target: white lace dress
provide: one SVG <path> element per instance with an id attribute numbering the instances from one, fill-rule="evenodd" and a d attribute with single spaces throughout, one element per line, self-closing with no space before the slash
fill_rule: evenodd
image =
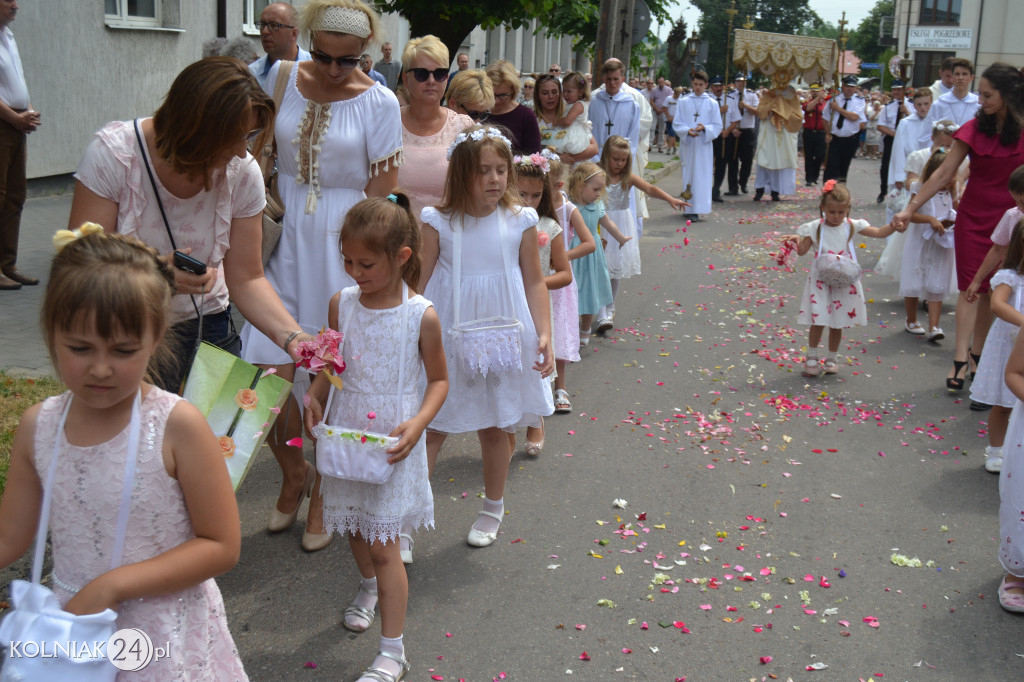
<path id="1" fill-rule="evenodd" d="M 902 297 L 920 298 L 931 301 L 940 301 L 956 291 L 954 248 L 944 248 L 935 238 L 936 234 L 930 225 L 925 223 L 910 223 L 905 233 L 906 237 L 903 248 L 899 292 Z M 943 219 L 955 219 L 952 196 L 947 191 L 940 191 L 915 212 Z M 914 180 L 910 191 L 915 193 L 920 190 L 920 183 Z"/>
<path id="2" fill-rule="evenodd" d="M 53 451 L 54 438 L 59 436 L 61 451 L 54 484 L 50 529 L 54 564 L 53 589 L 63 607 L 82 586 L 110 569 L 110 556 L 116 531 L 128 444 L 128 427 L 106 443 L 87 447 L 69 445 L 64 434 L 55 434 L 70 392 L 45 400 L 37 420 L 34 447 L 34 464 L 41 481 L 45 481 Z M 117 608 L 117 628 L 139 628 L 158 646 L 169 644 L 169 657 L 154 661 L 138 672 L 119 672 L 117 680 L 137 682 L 176 680 L 213 682 L 247 680 L 228 626 L 221 594 L 213 578 L 180 592 L 122 602 Z M 137 563 L 154 557 L 196 537 L 179 483 L 167 474 L 163 458 L 163 438 L 168 416 L 181 398 L 153 386 L 143 399 L 137 468 L 124 548 L 123 564 Z"/>
<path id="3" fill-rule="evenodd" d="M 608 184 L 606 190 L 609 198 L 606 214 L 616 225 L 625 236 L 633 238 L 620 248 L 617 241 L 609 235 L 605 255 L 609 276 L 613 279 L 625 279 L 641 274 L 641 269 L 635 200 L 635 189 L 631 187 L 624 190 L 621 183 Z"/>
<path id="4" fill-rule="evenodd" d="M 971 398 L 975 401 L 1012 408 L 1017 404 L 1017 398 L 1006 385 L 1004 377 L 1005 368 L 1020 328 L 1000 318 L 995 318 L 988 333 L 975 378 L 971 385 Z M 991 279 L 991 290 L 994 291 L 998 285 L 1006 285 L 1013 289 L 1007 302 L 1019 311 L 1024 310 L 1024 276 L 1011 269 L 1000 269 Z"/>
<path id="5" fill-rule="evenodd" d="M 403 312 L 401 306 L 382 310 L 365 308 L 359 301 L 359 287 L 350 287 L 341 292 L 338 314 L 339 325 L 343 325 L 351 309 L 352 315 L 344 334 L 343 353 L 347 369 L 341 374 L 344 390 L 334 393 L 327 424 L 388 434 L 403 420 L 413 418 L 420 408 L 425 382 L 419 341 L 422 316 L 432 304 L 420 294 L 410 297 L 408 303 L 404 383 L 400 410 L 397 392 Z M 433 526 L 433 501 L 426 460 L 425 437 L 421 437 L 408 457 L 394 465 L 394 470 L 386 484 L 376 485 L 328 477 L 322 479 L 325 524 L 328 530 L 357 532 L 369 541 L 393 541 L 401 530 Z M 371 411 L 377 413 L 372 422 L 367 416 Z"/>
<path id="6" fill-rule="evenodd" d="M 569 127 L 554 127 L 538 115 L 538 122 L 541 135 L 541 148 L 551 148 L 557 153 L 567 152 L 574 154 L 580 153 L 588 147 L 590 143 L 592 125 L 589 119 L 589 101 L 580 101 L 584 109 Z M 566 110 L 570 109 L 567 105 Z"/>
<path id="7" fill-rule="evenodd" d="M 307 331 L 316 332 L 323 324 L 323 316 L 333 292 L 355 283 L 344 271 L 339 244 L 340 229 L 348 210 L 365 197 L 364 190 L 369 180 L 375 175 L 403 162 L 400 110 L 394 93 L 377 84 L 352 99 L 324 104 L 305 99 L 295 85 L 299 66 L 295 64 L 274 123 L 278 151 L 279 190 L 286 208 L 281 239 L 264 272 L 286 308 Z M 291 359 L 280 347 L 248 323 L 242 331 L 243 358 L 252 363 L 287 364 Z M 275 82 L 280 61 L 270 71 L 268 82 Z"/>
<path id="8" fill-rule="evenodd" d="M 552 341 L 555 359 L 570 362 L 579 362 L 579 324 L 578 293 L 576 280 L 574 274 L 572 282 L 567 286 L 550 292 L 553 318 Z M 563 241 L 567 253 L 570 249 L 575 233 L 571 223 L 571 216 L 576 207 L 562 194 L 563 206 L 556 210 L 562 229 L 560 237 Z M 571 267 L 569 274 L 573 274 Z"/>
<path id="9" fill-rule="evenodd" d="M 494 426 L 505 429 L 538 425 L 540 417 L 552 414 L 554 409 L 550 386 L 533 367 L 537 359 L 537 334 L 526 297 L 518 255 L 524 232 L 537 223 L 538 217 L 533 208 L 497 209 L 506 213 L 506 250 L 509 255 L 513 292 L 510 300 L 499 242 L 497 212 L 482 219 L 466 215 L 463 223 L 461 301 L 461 322 L 497 316 L 513 317 L 522 323 L 521 346 L 522 371 L 490 372 L 486 375 L 468 373 L 456 356 L 448 332 L 454 326 L 453 227 L 449 216 L 429 206 L 421 212 L 422 221 L 437 230 L 439 237 L 439 257 L 423 294 L 434 303 L 443 329 L 449 377 L 449 392 L 444 405 L 430 425 L 432 429 L 447 433 L 464 433 Z"/>

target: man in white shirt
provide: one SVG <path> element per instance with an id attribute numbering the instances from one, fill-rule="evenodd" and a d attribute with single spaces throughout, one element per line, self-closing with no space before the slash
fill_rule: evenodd
<path id="1" fill-rule="evenodd" d="M 932 94 L 932 103 L 936 102 L 943 95 L 951 91 L 953 87 L 953 68 L 952 64 L 955 58 L 953 57 L 946 57 L 941 63 L 939 71 L 939 79 L 934 82 L 930 87 Z"/>
<path id="2" fill-rule="evenodd" d="M 712 202 L 720 203 L 724 201 L 721 196 L 720 188 L 725 177 L 728 165 L 726 140 L 732 139 L 733 132 L 739 125 L 741 118 L 736 95 L 732 93 L 726 93 L 722 76 L 716 75 L 710 79 L 711 94 L 719 108 L 722 124 L 722 131 L 713 143 L 714 171 L 714 183 L 712 189 Z"/>
<path id="3" fill-rule="evenodd" d="M 377 62 L 373 65 L 373 69 L 382 75 L 385 79 L 387 88 L 393 91 L 397 87 L 402 70 L 401 62 L 392 60 L 392 55 L 393 49 L 391 43 L 387 42 L 381 46 L 382 54 L 382 59 Z"/>
<path id="4" fill-rule="evenodd" d="M 16 267 L 21 215 L 26 195 L 26 136 L 37 129 L 40 123 L 40 114 L 32 109 L 18 49 L 9 25 L 14 21 L 18 8 L 18 0 L 0 0 L 0 271 L 0 290 L 16 290 L 25 285 L 36 285 L 40 280 L 19 271 Z"/>
<path id="5" fill-rule="evenodd" d="M 882 134 L 883 144 L 883 151 L 880 169 L 880 192 L 877 198 L 877 203 L 883 203 L 888 189 L 888 175 L 893 141 L 898 127 L 903 118 L 909 115 L 912 105 L 906 101 L 905 94 L 904 81 L 896 79 L 891 86 L 891 101 L 884 105 L 878 117 L 877 128 L 878 132 Z"/>
<path id="6" fill-rule="evenodd" d="M 656 122 L 652 144 L 656 146 L 660 153 L 666 144 L 665 136 L 668 108 L 667 110 L 667 101 L 672 95 L 672 87 L 668 85 L 663 77 L 657 78 L 657 87 L 653 87 L 651 91 L 650 102 L 656 118 Z"/>
<path id="7" fill-rule="evenodd" d="M 713 141 L 719 137 L 722 130 L 722 115 L 716 99 L 706 93 L 708 77 L 703 71 L 695 71 L 691 79 L 691 93 L 678 101 L 673 124 L 680 137 L 680 156 L 682 171 L 683 198 L 693 205 L 685 217 L 695 221 L 699 214 L 711 213 L 714 157 L 713 152 Z"/>
<path id="8" fill-rule="evenodd" d="M 933 123 L 942 120 L 952 120 L 959 128 L 975 116 L 980 106 L 979 97 L 969 89 L 974 77 L 974 71 L 972 63 L 966 59 L 958 58 L 952 60 L 953 86 L 952 90 L 944 94 L 934 102 L 929 113 L 929 118 Z"/>
<path id="9" fill-rule="evenodd" d="M 249 65 L 250 72 L 254 75 L 264 91 L 272 94 L 273 84 L 268 88 L 269 73 L 274 63 L 280 60 L 299 61 L 310 61 L 309 53 L 297 45 L 298 29 L 298 18 L 296 10 L 292 5 L 278 2 L 270 4 L 261 13 L 259 25 L 261 44 L 266 54 L 262 57 Z"/>
<path id="10" fill-rule="evenodd" d="M 742 72 L 734 75 L 734 85 L 736 92 L 737 104 L 741 117 L 740 123 L 733 131 L 733 144 L 738 147 L 726 150 L 728 165 L 728 179 L 729 189 L 726 196 L 736 196 L 741 192 L 747 194 L 747 185 L 751 171 L 756 141 L 757 110 L 759 102 L 759 96 L 746 88 L 746 77 Z"/>
<path id="11" fill-rule="evenodd" d="M 858 94 L 857 77 L 848 76 L 843 79 L 841 92 L 832 97 L 826 111 L 828 126 L 825 139 L 829 145 L 828 156 L 824 177 L 825 182 L 834 179 L 845 184 L 850 164 L 858 149 L 860 132 L 866 127 L 865 100 Z"/>

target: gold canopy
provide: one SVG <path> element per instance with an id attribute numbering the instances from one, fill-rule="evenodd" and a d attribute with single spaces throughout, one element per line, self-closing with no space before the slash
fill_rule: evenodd
<path id="1" fill-rule="evenodd" d="M 781 85 L 800 75 L 807 83 L 816 82 L 824 83 L 831 81 L 838 62 L 838 47 L 835 41 L 830 39 L 798 36 L 737 29 L 735 33 L 734 62 L 736 66 L 747 71 L 757 70 L 771 78 L 776 87 L 785 87 Z"/>

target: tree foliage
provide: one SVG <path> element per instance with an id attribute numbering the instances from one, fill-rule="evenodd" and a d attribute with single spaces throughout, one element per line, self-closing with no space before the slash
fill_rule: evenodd
<path id="1" fill-rule="evenodd" d="M 689 57 L 687 51 L 688 28 L 681 15 L 673 25 L 666 40 L 667 52 L 668 78 L 674 86 L 683 84 L 688 78 L 688 65 Z"/>
<path id="2" fill-rule="evenodd" d="M 809 17 L 801 27 L 798 35 L 838 40 L 839 34 L 839 30 L 837 25 L 829 23 L 813 10 L 809 10 Z"/>
<path id="3" fill-rule="evenodd" d="M 894 0 L 879 0 L 868 14 L 860 23 L 856 30 L 850 31 L 847 49 L 853 50 L 862 61 L 871 62 L 877 62 L 888 48 L 879 44 L 879 25 L 884 17 L 894 16 Z"/>

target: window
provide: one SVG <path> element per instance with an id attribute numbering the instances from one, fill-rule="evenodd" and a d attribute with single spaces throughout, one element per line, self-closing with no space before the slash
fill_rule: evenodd
<path id="1" fill-rule="evenodd" d="M 105 6 L 105 24 L 111 28 L 182 31 L 179 27 L 180 21 L 180 0 L 104 0 Z"/>
<path id="2" fill-rule="evenodd" d="M 919 23 L 923 25 L 959 25 L 961 10 L 961 4 L 962 0 L 922 0 L 921 5 L 920 19 Z"/>
<path id="3" fill-rule="evenodd" d="M 943 60 L 948 57 L 956 57 L 956 52 L 920 51 L 916 51 L 914 54 L 915 60 L 913 70 L 913 75 L 912 82 L 916 84 L 922 84 L 926 87 L 939 79 L 939 68 Z"/>
<path id="4" fill-rule="evenodd" d="M 260 35 L 260 29 L 258 24 L 261 14 L 268 4 L 270 4 L 275 0 L 243 0 L 243 34 L 250 35 Z"/>

